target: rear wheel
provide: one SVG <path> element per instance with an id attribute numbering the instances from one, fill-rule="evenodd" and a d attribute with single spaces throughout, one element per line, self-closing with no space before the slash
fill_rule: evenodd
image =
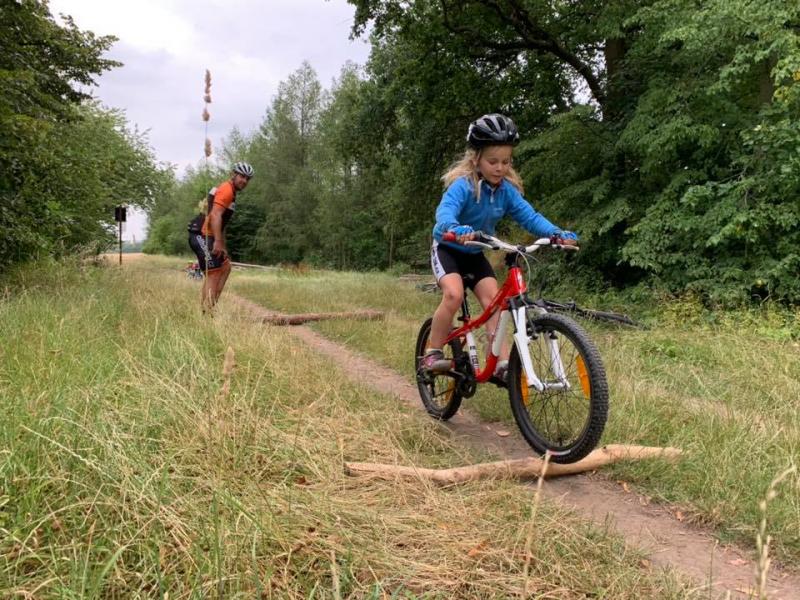
<path id="1" fill-rule="evenodd" d="M 462 396 L 457 381 L 453 376 L 444 374 L 422 374 L 419 369 L 421 360 L 429 346 L 432 319 L 428 319 L 422 326 L 418 335 L 415 352 L 415 369 L 420 397 L 425 408 L 432 417 L 442 420 L 448 420 L 457 412 L 461 404 Z M 453 360 L 461 354 L 462 344 L 458 339 L 454 339 L 443 348 L 445 358 Z"/>
<path id="2" fill-rule="evenodd" d="M 535 374 L 546 387 L 541 392 L 528 384 L 518 349 L 514 347 L 509 362 L 508 383 L 511 408 L 522 435 L 539 455 L 549 451 L 553 462 L 562 463 L 576 462 L 592 451 L 600 440 L 607 419 L 608 407 L 608 388 L 604 368 L 598 351 L 585 332 L 577 323 L 565 316 L 553 314 L 538 314 L 531 311 L 528 315 L 529 352 Z M 563 373 L 559 376 L 556 354 L 560 357 Z"/>

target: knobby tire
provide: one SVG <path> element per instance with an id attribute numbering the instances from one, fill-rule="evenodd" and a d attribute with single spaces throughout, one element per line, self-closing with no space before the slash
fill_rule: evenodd
<path id="1" fill-rule="evenodd" d="M 439 420 L 448 420 L 457 413 L 462 401 L 462 396 L 459 390 L 458 382 L 451 376 L 440 374 L 433 374 L 428 377 L 428 381 L 421 375 L 419 370 L 421 361 L 427 348 L 431 331 L 432 317 L 423 324 L 418 335 L 415 351 L 415 360 L 414 365 L 420 398 L 428 414 Z M 452 359 L 462 354 L 462 344 L 458 339 L 454 339 L 442 349 L 446 358 Z"/>
<path id="2" fill-rule="evenodd" d="M 514 346 L 509 363 L 508 380 L 509 398 L 513 415 L 525 440 L 540 455 L 551 452 L 551 461 L 558 463 L 573 463 L 583 458 L 596 447 L 602 435 L 608 415 L 608 385 L 600 354 L 586 333 L 575 321 L 563 315 L 549 313 L 541 315 L 531 310 L 528 314 L 528 333 L 537 337 L 528 344 L 534 369 L 541 382 L 556 383 L 557 378 L 551 366 L 548 341 L 553 335 L 558 342 L 563 366 L 570 385 L 569 389 L 546 389 L 540 392 L 528 386 L 518 349 Z"/>

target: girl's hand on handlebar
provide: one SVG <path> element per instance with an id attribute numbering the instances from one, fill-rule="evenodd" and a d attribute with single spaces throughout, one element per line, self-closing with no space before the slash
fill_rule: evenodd
<path id="1" fill-rule="evenodd" d="M 455 241 L 455 242 L 463 245 L 468 241 L 475 240 L 476 234 L 472 227 L 467 225 L 459 225 L 445 234 L 445 241 Z M 451 237 L 454 236 L 454 239 L 446 239 Z"/>
<path id="2" fill-rule="evenodd" d="M 477 236 L 476 232 L 473 232 L 459 236 L 456 237 L 456 242 L 463 245 L 464 244 L 469 241 L 470 241 L 474 240 Z"/>
<path id="3" fill-rule="evenodd" d="M 551 236 L 551 244 L 556 244 L 560 246 L 578 246 L 578 236 L 574 232 L 568 231 L 558 231 Z"/>

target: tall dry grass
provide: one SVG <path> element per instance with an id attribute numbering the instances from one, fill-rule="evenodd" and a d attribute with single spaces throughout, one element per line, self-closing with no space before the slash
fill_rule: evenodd
<path id="1" fill-rule="evenodd" d="M 673 301 L 658 307 L 648 306 L 650 329 L 640 330 L 583 322 L 601 350 L 611 388 L 610 415 L 603 441 L 608 442 L 682 447 L 687 453 L 680 462 L 666 470 L 660 462 L 621 463 L 607 471 L 613 480 L 622 480 L 650 500 L 670 503 L 681 518 L 711 526 L 723 542 L 735 540 L 753 549 L 761 518 L 759 504 L 774 475 L 800 459 L 800 311 L 770 306 L 731 312 L 709 312 L 691 301 Z M 432 313 L 440 297 L 420 292 L 413 284 L 385 274 L 340 273 L 313 271 L 301 277 L 285 272 L 242 274 L 235 279 L 233 289 L 269 308 L 285 310 L 377 308 L 387 312 L 385 322 L 331 322 L 314 325 L 319 331 L 356 349 L 413 379 L 413 349 L 419 325 Z M 790 566 L 800 560 L 800 480 L 795 472 L 788 481 L 796 493 L 782 494 L 769 507 L 775 559 Z M 490 386 L 464 404 L 487 420 L 503 420 L 513 424 L 506 395 Z M 643 307 L 630 306 L 630 313 L 645 312 Z"/>
<path id="2" fill-rule="evenodd" d="M 349 480 L 343 473 L 344 460 L 367 460 L 436 466 L 480 460 L 425 417 L 364 386 L 351 384 L 343 374 L 280 328 L 257 326 L 225 305 L 213 319 L 203 319 L 196 306 L 196 286 L 179 269 L 165 270 L 166 261 L 140 261 L 125 268 L 28 272 L 23 281 L 15 280 L 0 302 L 0 388 L 4 409 L 0 432 L 0 596 L 38 598 L 235 597 L 290 598 L 502 598 L 522 596 L 525 589 L 538 598 L 683 598 L 692 593 L 671 575 L 645 570 L 622 541 L 542 501 L 532 516 L 530 489 L 511 482 L 485 482 L 443 490 L 422 482 Z"/>

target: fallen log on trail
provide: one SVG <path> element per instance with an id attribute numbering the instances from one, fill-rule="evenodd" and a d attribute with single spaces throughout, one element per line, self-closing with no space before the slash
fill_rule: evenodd
<path id="1" fill-rule="evenodd" d="M 532 457 L 444 469 L 434 469 L 373 463 L 345 463 L 345 474 L 352 476 L 369 476 L 385 479 L 395 479 L 399 477 L 414 479 L 428 479 L 439 485 L 449 485 L 490 478 L 535 478 L 541 475 L 545 460 Z M 681 455 L 682 450 L 669 447 L 665 448 L 628 445 L 609 445 L 594 451 L 580 461 L 569 464 L 558 464 L 550 461 L 545 474 L 546 478 L 590 471 L 612 463 L 627 460 L 639 460 L 651 458 L 676 459 Z"/>
<path id="2" fill-rule="evenodd" d="M 259 316 L 257 320 L 262 323 L 266 323 L 278 325 L 296 325 L 313 321 L 336 319 L 365 320 L 382 320 L 384 317 L 384 313 L 380 311 L 370 310 L 358 310 L 360 311 L 317 313 L 293 314 L 271 314 Z"/>
<path id="3" fill-rule="evenodd" d="M 251 268 L 251 269 L 272 270 L 278 270 L 278 268 L 274 266 L 269 266 L 252 264 L 237 262 L 232 261 L 231 264 L 233 267 L 237 267 L 246 269 Z"/>

